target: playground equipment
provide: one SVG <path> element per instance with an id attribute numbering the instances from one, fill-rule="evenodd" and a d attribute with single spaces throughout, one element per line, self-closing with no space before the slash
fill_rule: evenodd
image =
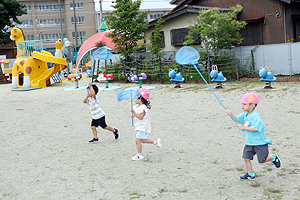
<path id="1" fill-rule="evenodd" d="M 34 87 L 46 87 L 50 82 L 50 77 L 57 72 L 62 70 L 67 67 L 66 59 L 55 57 L 50 53 L 45 51 L 43 51 L 40 53 L 34 50 L 32 58 L 20 58 L 16 60 L 13 66 L 12 71 L 12 88 L 18 88 L 22 86 L 19 86 L 19 75 L 22 71 L 24 75 L 23 79 L 23 88 Z M 54 67 L 48 69 L 47 62 L 54 63 Z"/>
<path id="2" fill-rule="evenodd" d="M 17 58 L 13 65 L 12 70 L 12 89 L 18 88 L 45 87 L 50 83 L 50 79 L 55 73 L 60 72 L 62 85 L 63 85 L 62 79 L 62 70 L 66 68 L 67 64 L 66 60 L 62 58 L 62 52 L 61 54 L 62 44 L 61 40 L 58 40 L 55 45 L 56 45 L 56 51 L 54 56 L 49 52 L 42 50 L 41 52 L 35 51 L 38 49 L 43 49 L 41 40 L 25 41 L 23 32 L 20 28 L 12 26 L 11 34 L 10 38 L 13 40 L 16 40 L 17 48 Z M 24 74 L 22 87 L 19 84 L 19 76 L 20 72 Z M 52 63 L 55 65 L 51 68 L 48 68 L 48 63 Z"/>
<path id="3" fill-rule="evenodd" d="M 176 84 L 174 88 L 181 88 L 180 83 L 184 81 L 184 79 L 181 74 L 181 72 L 177 73 L 178 71 L 178 69 L 177 68 L 173 69 L 172 70 L 170 67 L 169 72 L 170 81 L 176 82 L 174 83 Z"/>
<path id="4" fill-rule="evenodd" d="M 106 44 L 109 49 L 115 49 L 115 44 L 111 41 L 113 40 L 105 35 L 108 33 L 112 33 L 108 31 L 102 31 L 100 32 L 95 34 L 86 40 L 81 46 L 78 52 L 78 54 L 76 58 L 76 68 L 80 67 L 79 66 L 80 61 L 84 58 L 85 54 L 86 54 L 91 51 L 98 48 L 97 45 L 97 43 L 102 42 Z"/>
<path id="5" fill-rule="evenodd" d="M 78 81 L 79 82 L 81 80 L 83 80 L 82 74 L 76 74 L 78 75 L 70 74 L 66 79 L 67 82 L 72 81 L 70 82 L 75 83 L 75 89 L 78 89 L 79 87 Z"/>
<path id="6" fill-rule="evenodd" d="M 68 66 L 67 71 L 67 75 L 71 74 L 70 73 L 71 68 L 72 70 L 72 53 L 70 43 L 67 38 L 64 38 L 63 41 L 63 55 L 67 62 Z"/>
<path id="7" fill-rule="evenodd" d="M 105 88 L 109 88 L 109 80 L 113 80 L 114 78 L 112 74 L 106 74 L 106 71 L 103 71 L 103 72 L 99 74 L 97 80 L 101 83 L 105 83 Z"/>
<path id="8" fill-rule="evenodd" d="M 141 88 L 142 88 L 142 80 L 143 80 L 147 79 L 147 75 L 144 73 L 139 74 L 135 73 L 135 69 L 130 70 L 133 72 L 130 74 L 126 74 L 129 76 L 128 79 L 129 81 L 138 83 L 138 87 Z"/>
<path id="9" fill-rule="evenodd" d="M 263 67 L 260 67 L 259 70 L 259 76 L 261 77 L 260 81 L 265 81 L 266 83 L 266 87 L 265 85 L 264 89 L 272 89 L 271 82 L 272 82 L 276 81 L 276 77 L 274 77 L 271 71 L 267 66 Z"/>
<path id="10" fill-rule="evenodd" d="M 224 82 L 228 79 L 227 78 L 223 76 L 222 72 L 218 72 L 218 70 L 217 65 L 212 65 L 212 71 L 210 73 L 210 77 L 213 79 L 210 81 L 214 82 L 218 82 L 216 87 L 214 88 L 218 89 L 223 88 L 222 86 L 222 82 Z"/>
<path id="11" fill-rule="evenodd" d="M 20 28 L 16 27 L 15 28 L 13 24 L 12 26 L 11 34 L 10 38 L 11 40 L 15 40 L 17 47 L 17 55 L 18 57 L 20 55 L 19 50 L 22 48 L 19 48 L 19 42 L 25 41 L 25 38 L 23 32 Z"/>
<path id="12" fill-rule="evenodd" d="M 0 65 L 4 74 L 11 74 L 12 72 L 12 68 L 10 68 L 10 61 L 8 60 L 0 60 Z"/>

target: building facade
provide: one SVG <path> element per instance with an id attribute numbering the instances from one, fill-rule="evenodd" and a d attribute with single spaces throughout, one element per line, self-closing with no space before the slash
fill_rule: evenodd
<path id="1" fill-rule="evenodd" d="M 147 12 L 147 15 L 145 19 L 149 22 L 154 20 L 158 19 L 158 18 L 163 16 L 170 12 L 173 9 L 171 8 L 159 8 L 155 9 L 140 9 L 140 12 Z M 96 25 L 98 30 L 100 26 L 101 25 L 100 20 L 100 11 L 96 11 Z M 105 9 L 102 13 L 102 17 L 104 22 L 105 22 L 107 14 L 106 13 L 111 11 L 105 11 Z"/>
<path id="2" fill-rule="evenodd" d="M 71 42 L 71 46 L 77 46 L 82 44 L 89 37 L 96 33 L 95 3 L 90 0 L 76 0 L 73 6 L 73 0 L 30 0 L 32 1 L 24 0 L 18 0 L 19 3 L 26 5 L 27 14 L 17 17 L 23 24 L 15 24 L 15 26 L 20 27 L 23 31 L 25 36 L 25 40 L 42 40 L 43 44 L 43 48 L 55 48 L 55 41 L 62 38 L 67 38 Z M 77 41 L 76 38 L 76 31 L 77 33 Z M 73 7 L 75 7 L 75 13 L 73 8 Z M 76 27 L 75 24 L 75 18 L 76 20 Z"/>
<path id="3" fill-rule="evenodd" d="M 198 22 L 197 17 L 200 9 L 210 9 L 217 8 L 221 13 L 227 10 L 231 7 L 240 4 L 243 8 L 242 12 L 238 15 L 238 20 L 246 21 L 247 23 L 245 29 L 240 30 L 241 36 L 243 39 L 242 43 L 235 46 L 245 46 L 271 44 L 275 44 L 293 42 L 300 42 L 300 2 L 296 0 L 254 0 L 250 1 L 234 0 L 173 0 L 169 2 L 177 7 L 161 18 L 166 21 L 162 29 L 165 39 L 165 44 L 164 51 L 176 51 L 183 46 L 183 42 L 185 41 L 185 37 L 188 33 L 188 26 Z M 149 37 L 154 31 L 157 20 L 149 21 L 149 26 L 145 34 Z M 200 47 L 201 44 L 195 44 L 196 47 Z"/>

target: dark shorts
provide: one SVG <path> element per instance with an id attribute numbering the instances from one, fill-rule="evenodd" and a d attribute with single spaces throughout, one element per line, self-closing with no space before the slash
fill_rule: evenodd
<path id="1" fill-rule="evenodd" d="M 104 129 L 105 127 L 106 129 L 107 125 L 105 121 L 105 116 L 102 117 L 98 119 L 92 119 L 91 126 L 99 127 L 97 126 L 99 126 Z"/>
<path id="2" fill-rule="evenodd" d="M 268 148 L 268 144 L 264 145 L 251 146 L 245 145 L 243 153 L 243 157 L 244 159 L 248 159 L 253 160 L 253 156 L 256 154 L 257 154 L 257 158 L 259 163 L 264 163 L 266 160 L 268 156 L 269 152 Z"/>

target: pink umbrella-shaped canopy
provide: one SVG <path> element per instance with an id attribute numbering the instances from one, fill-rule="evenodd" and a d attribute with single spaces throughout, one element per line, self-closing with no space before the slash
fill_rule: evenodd
<path id="1" fill-rule="evenodd" d="M 115 44 L 111 41 L 113 40 L 105 35 L 108 33 L 112 33 L 108 31 L 102 31 L 96 34 L 95 34 L 89 38 L 84 42 L 79 50 L 76 62 L 76 67 L 78 68 L 79 63 L 86 53 L 92 50 L 97 48 L 96 43 L 101 42 L 99 41 L 103 42 L 106 45 L 111 49 L 115 49 Z"/>

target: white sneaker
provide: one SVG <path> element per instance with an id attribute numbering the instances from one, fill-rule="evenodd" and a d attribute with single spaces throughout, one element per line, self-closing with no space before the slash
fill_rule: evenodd
<path id="1" fill-rule="evenodd" d="M 138 155 L 138 154 L 132 157 L 133 162 L 134 161 L 138 160 L 142 160 L 144 158 L 143 155 Z"/>
<path id="2" fill-rule="evenodd" d="M 161 139 L 159 137 L 157 140 L 157 146 L 160 150 L 162 148 L 161 141 Z"/>

